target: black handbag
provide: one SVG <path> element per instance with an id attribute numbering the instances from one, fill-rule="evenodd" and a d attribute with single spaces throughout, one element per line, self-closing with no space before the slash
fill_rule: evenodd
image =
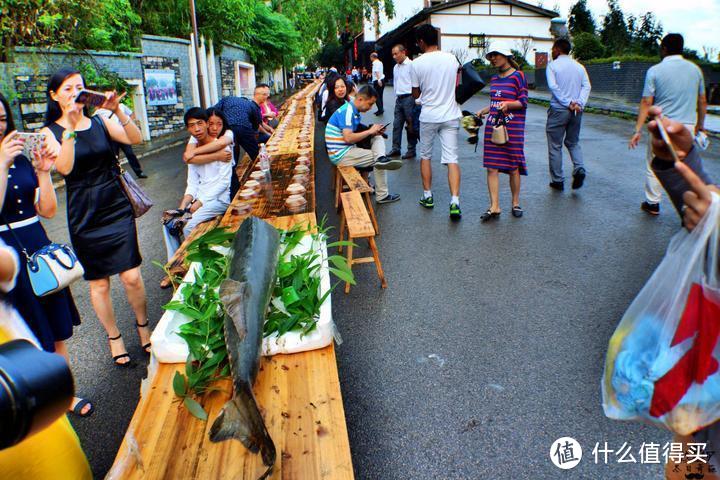
<path id="1" fill-rule="evenodd" d="M 117 179 L 122 190 L 132 207 L 134 217 L 138 218 L 145 214 L 153 206 L 153 202 L 130 174 L 123 169 L 120 163 L 119 154 L 102 119 L 97 118 L 104 131 L 111 151 L 115 157 L 118 171 Z"/>
<path id="2" fill-rule="evenodd" d="M 458 104 L 462 104 L 474 96 L 478 92 L 484 88 L 485 84 L 479 72 L 473 67 L 472 62 L 468 62 L 459 69 L 460 81 L 455 90 L 455 98 Z"/>

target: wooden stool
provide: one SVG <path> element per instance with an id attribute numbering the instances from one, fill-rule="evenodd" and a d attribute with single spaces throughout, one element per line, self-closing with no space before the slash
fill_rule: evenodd
<path id="1" fill-rule="evenodd" d="M 377 236 L 380 234 L 377 220 L 373 206 L 372 197 L 373 190 L 367 182 L 367 172 L 359 172 L 355 167 L 349 166 L 345 166 L 341 167 L 338 167 L 338 177 L 342 177 L 343 182 L 348 186 L 350 191 L 357 191 L 363 195 L 368 212 Z"/>
<path id="2" fill-rule="evenodd" d="M 347 192 L 341 193 L 341 203 L 342 207 L 340 225 L 340 241 L 343 241 L 346 228 L 348 233 L 348 238 L 351 242 L 359 238 L 366 238 L 373 256 L 369 257 L 353 258 L 353 245 L 347 245 L 347 260 L 348 266 L 352 269 L 353 265 L 361 263 L 367 263 L 374 262 L 380 279 L 382 288 L 387 288 L 387 284 L 379 256 L 379 254 L 375 240 L 375 231 L 359 191 L 355 190 Z M 347 295 L 350 290 L 350 283 L 346 281 L 345 292 Z M 338 247 L 338 251 L 342 252 L 342 247 Z"/>

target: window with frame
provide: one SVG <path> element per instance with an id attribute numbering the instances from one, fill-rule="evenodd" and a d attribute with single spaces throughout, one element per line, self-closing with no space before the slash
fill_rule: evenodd
<path id="1" fill-rule="evenodd" d="M 482 49 L 486 48 L 487 44 L 487 39 L 485 34 L 469 34 L 469 48 L 477 48 Z"/>

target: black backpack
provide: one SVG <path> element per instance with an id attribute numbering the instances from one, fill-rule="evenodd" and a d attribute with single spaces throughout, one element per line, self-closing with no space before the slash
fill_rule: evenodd
<path id="1" fill-rule="evenodd" d="M 485 84 L 479 72 L 473 67 L 472 62 L 468 62 L 457 71 L 460 75 L 460 81 L 455 90 L 455 97 L 458 104 L 463 104 L 478 92 L 484 88 Z"/>

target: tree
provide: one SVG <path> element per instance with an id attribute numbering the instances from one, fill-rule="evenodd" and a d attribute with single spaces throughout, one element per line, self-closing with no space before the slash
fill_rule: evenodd
<path id="1" fill-rule="evenodd" d="M 703 53 L 703 60 L 710 62 L 717 62 L 720 58 L 718 52 L 718 48 L 711 46 L 705 45 L 702 47 Z"/>
<path id="2" fill-rule="evenodd" d="M 631 35 L 628 29 L 624 14 L 617 0 L 608 0 L 609 12 L 603 17 L 603 25 L 600 34 L 601 43 L 606 47 L 608 54 L 620 54 L 626 52 L 631 40 Z"/>
<path id="3" fill-rule="evenodd" d="M 601 41 L 597 35 L 587 32 L 581 32 L 574 37 L 573 42 L 573 56 L 580 61 L 586 61 L 591 59 L 604 57 L 605 53 L 605 49 Z"/>
<path id="4" fill-rule="evenodd" d="M 527 58 L 527 56 L 534 43 L 531 37 L 525 37 L 515 42 L 515 46 L 516 50 L 520 53 L 523 58 Z"/>
<path id="5" fill-rule="evenodd" d="M 513 58 L 516 62 L 521 70 L 525 70 L 530 64 L 527 61 L 525 55 L 520 51 L 515 49 L 511 49 L 511 52 L 513 56 Z"/>
<path id="6" fill-rule="evenodd" d="M 571 8 L 569 18 L 569 28 L 570 32 L 573 37 L 580 33 L 585 32 L 594 34 L 596 31 L 596 25 L 591 12 L 588 7 L 586 0 L 578 0 Z"/>
<path id="7" fill-rule="evenodd" d="M 12 2 L 5 2 L 0 8 L 0 61 L 11 61 L 14 47 L 18 45 L 42 47 L 93 49 L 133 50 L 138 48 L 133 34 L 140 22 L 140 18 L 133 10 L 128 0 L 57 0 L 53 1 L 41 0 L 16 0 Z"/>
<path id="8" fill-rule="evenodd" d="M 256 2 L 254 6 L 253 19 L 250 25 L 248 37 L 242 44 L 250 55 L 258 71 L 271 70 L 284 66 L 290 67 L 302 58 L 300 35 L 291 21 L 285 16 L 271 10 L 263 2 Z"/>
<path id="9" fill-rule="evenodd" d="M 662 37 L 663 33 L 663 28 L 661 24 L 657 22 L 652 12 L 647 12 L 639 18 L 639 23 L 636 28 L 632 31 L 633 39 L 633 49 L 635 53 L 642 55 L 654 56 L 658 54 L 658 44 Z"/>

